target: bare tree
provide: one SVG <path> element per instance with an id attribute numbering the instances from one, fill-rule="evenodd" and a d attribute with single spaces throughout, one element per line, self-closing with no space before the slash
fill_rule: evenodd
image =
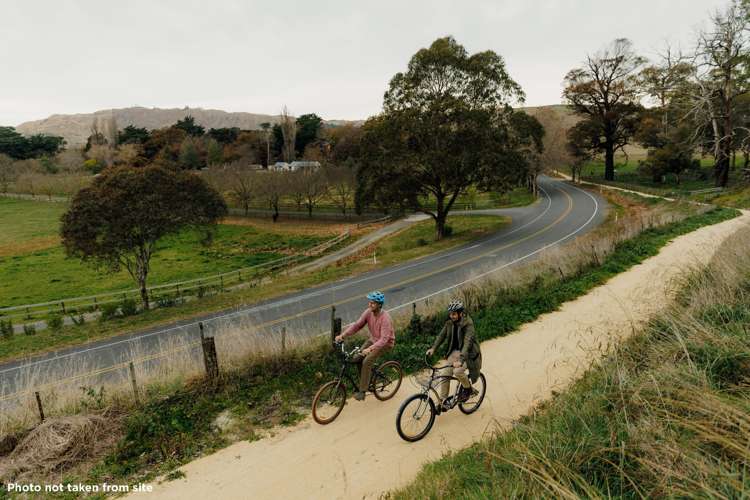
<path id="1" fill-rule="evenodd" d="M 573 158 L 567 146 L 567 132 L 572 124 L 565 122 L 566 114 L 551 107 L 544 107 L 534 114 L 535 118 L 541 123 L 545 131 L 543 138 L 543 142 L 544 148 L 539 160 L 539 164 L 545 169 L 550 170 L 558 170 L 569 166 L 573 162 Z"/>
<path id="2" fill-rule="evenodd" d="M 302 204 L 304 203 L 306 195 L 306 179 L 304 175 L 304 169 L 286 173 L 288 185 L 288 193 L 294 202 L 298 211 L 302 211 Z"/>
<path id="3" fill-rule="evenodd" d="M 639 88 L 637 74 L 645 59 L 635 53 L 629 40 L 625 39 L 616 39 L 613 43 L 592 56 L 588 56 L 582 67 L 572 69 L 566 76 L 563 96 L 577 114 L 583 118 L 582 123 L 577 125 L 595 133 L 596 148 L 604 152 L 605 160 L 605 180 L 614 180 L 614 155 L 617 150 L 622 150 L 635 130 L 639 105 Z"/>
<path id="4" fill-rule="evenodd" d="M 281 113 L 281 119 L 280 124 L 283 136 L 283 153 L 284 161 L 289 162 L 293 161 L 295 158 L 295 144 L 297 128 L 296 119 L 290 115 L 286 106 L 284 106 Z"/>
<path id="5" fill-rule="evenodd" d="M 690 113 L 699 125 L 696 137 L 700 137 L 708 130 L 715 159 L 714 175 L 717 188 L 727 186 L 735 131 L 734 114 L 739 98 L 749 90 L 740 79 L 747 66 L 748 46 L 748 19 L 747 12 L 742 3 L 735 0 L 722 12 L 716 11 L 712 16 L 710 29 L 699 32 L 694 64 L 695 70 L 694 79 L 693 106 Z"/>
<path id="6" fill-rule="evenodd" d="M 354 198 L 356 182 L 354 171 L 349 165 L 336 165 L 330 164 L 325 167 L 325 174 L 330 190 L 329 195 L 334 204 L 340 209 L 343 215 L 346 215 L 347 208 L 352 207 Z"/>
<path id="7" fill-rule="evenodd" d="M 313 210 L 317 203 L 328 193 L 329 187 L 325 176 L 323 170 L 319 169 L 303 169 L 303 176 L 305 183 L 305 204 L 308 212 L 308 216 L 312 217 Z"/>
<path id="8" fill-rule="evenodd" d="M 287 173 L 283 172 L 278 172 L 270 171 L 268 172 L 260 172 L 258 180 L 258 192 L 260 196 L 267 204 L 272 213 L 273 222 L 277 222 L 279 215 L 279 208 L 282 197 L 288 193 L 288 182 Z"/>
<path id="9" fill-rule="evenodd" d="M 233 168 L 231 175 L 232 183 L 229 191 L 231 198 L 243 208 L 245 216 L 248 216 L 250 204 L 255 195 L 255 176 L 250 172 L 241 168 Z"/>
<path id="10" fill-rule="evenodd" d="M 264 136 L 266 144 L 266 164 L 265 166 L 267 169 L 270 164 L 270 146 L 271 128 L 271 124 L 268 122 L 264 122 L 259 125 L 264 132 Z"/>

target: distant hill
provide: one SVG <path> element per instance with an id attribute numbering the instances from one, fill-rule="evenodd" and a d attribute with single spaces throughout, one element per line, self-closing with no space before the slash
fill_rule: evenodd
<path id="1" fill-rule="evenodd" d="M 220 110 L 184 107 L 168 109 L 136 107 L 117 109 L 103 110 L 92 113 L 66 115 L 56 114 L 44 119 L 22 123 L 15 128 L 25 136 L 40 133 L 63 136 L 70 146 L 83 145 L 91 134 L 91 127 L 95 117 L 105 117 L 114 116 L 120 129 L 130 125 L 152 129 L 167 127 L 188 115 L 194 116 L 196 122 L 206 128 L 236 127 L 247 130 L 259 129 L 262 122 L 279 123 L 279 115 L 269 115 L 240 112 L 228 112 Z M 332 127 L 348 124 L 360 125 L 363 121 L 330 120 L 324 122 Z"/>

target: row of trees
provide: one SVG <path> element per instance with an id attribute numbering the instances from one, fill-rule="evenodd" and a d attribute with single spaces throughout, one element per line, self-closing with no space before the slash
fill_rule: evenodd
<path id="1" fill-rule="evenodd" d="M 749 14 L 747 1 L 734 0 L 726 9 L 712 14 L 710 27 L 699 32 L 695 46 L 689 54 L 668 46 L 652 64 L 635 52 L 629 39 L 618 39 L 602 50 L 588 57 L 582 66 L 571 70 L 565 77 L 564 99 L 581 119 L 568 133 L 569 151 L 578 166 L 593 157 L 604 156 L 605 179 L 614 180 L 614 155 L 628 144 L 636 142 L 649 149 L 648 157 L 642 168 L 657 181 L 667 173 L 679 174 L 698 165 L 694 158 L 696 152 L 714 155 L 714 177 L 716 186 L 727 186 L 731 160 L 738 151 L 745 156 L 745 167 L 750 163 L 750 78 Z M 642 104 L 645 97 L 653 106 L 646 109 Z"/>
<path id="2" fill-rule="evenodd" d="M 65 148 L 65 140 L 61 137 L 42 134 L 36 134 L 29 137 L 25 137 L 19 133 L 12 127 L 0 127 L 0 153 L 16 160 L 22 160 L 34 158 L 49 157 L 55 156 Z"/>
<path id="3" fill-rule="evenodd" d="M 278 219 L 280 210 L 283 205 L 292 204 L 297 211 L 308 211 L 308 217 L 312 217 L 313 211 L 323 203 L 329 203 L 345 215 L 353 209 L 355 190 L 355 170 L 348 164 L 339 165 L 328 162 L 319 169 L 306 168 L 293 172 L 253 171 L 236 164 L 209 170 L 203 173 L 204 179 L 227 199 L 244 210 L 246 216 L 252 207 L 270 208 L 274 222 Z"/>

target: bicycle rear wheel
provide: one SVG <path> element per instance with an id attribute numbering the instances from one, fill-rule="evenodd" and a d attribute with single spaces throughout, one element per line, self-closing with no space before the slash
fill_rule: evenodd
<path id="1" fill-rule="evenodd" d="M 476 411 L 482 404 L 486 391 L 486 378 L 481 372 L 478 379 L 472 386 L 473 391 L 476 391 L 476 394 L 473 393 L 468 400 L 462 403 L 459 403 L 459 410 L 465 414 L 470 414 Z"/>
<path id="2" fill-rule="evenodd" d="M 429 433 L 434 423 L 436 413 L 436 409 L 432 400 L 427 394 L 415 394 L 404 401 L 401 405 L 398 412 L 396 421 L 397 431 L 400 437 L 406 441 L 413 442 L 420 440 Z"/>
<path id="3" fill-rule="evenodd" d="M 346 401 L 346 389 L 342 380 L 334 380 L 325 384 L 319 389 L 314 397 L 312 404 L 312 414 L 315 421 L 321 425 L 325 425 L 335 420 L 342 411 Z"/>
<path id="4" fill-rule="evenodd" d="M 379 367 L 373 373 L 371 389 L 376 398 L 381 401 L 385 401 L 393 397 L 399 389 L 402 382 L 403 373 L 400 364 L 395 361 L 388 361 Z"/>

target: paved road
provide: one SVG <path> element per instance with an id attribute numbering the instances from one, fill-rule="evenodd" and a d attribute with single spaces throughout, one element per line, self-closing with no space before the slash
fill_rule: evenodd
<path id="1" fill-rule="evenodd" d="M 512 223 L 493 235 L 455 249 L 259 303 L 201 317 L 207 336 L 215 336 L 220 362 L 256 345 L 280 344 L 282 328 L 286 329 L 287 342 L 320 334 L 330 329 L 330 309 L 333 304 L 345 324 L 354 320 L 365 307 L 364 294 L 373 289 L 383 290 L 387 297 L 386 308 L 393 312 L 407 312 L 414 301 L 421 305 L 449 293 L 458 286 L 491 274 L 496 271 L 533 258 L 546 248 L 568 241 L 592 229 L 603 220 L 605 204 L 602 199 L 569 184 L 543 176 L 539 181 L 543 197 L 531 206 L 497 210 L 512 218 Z M 176 367 L 165 365 L 157 353 L 177 349 L 166 359 L 194 365 L 198 369 L 202 363 L 196 341 L 199 337 L 198 320 L 189 320 L 165 327 L 103 340 L 81 346 L 72 347 L 27 360 L 0 365 L 0 409 L 28 399 L 29 391 L 51 392 L 52 385 L 77 387 L 129 381 L 127 362 L 134 358 L 140 378 Z M 184 352 L 178 349 L 189 342 L 193 346 Z M 121 366 L 116 370 L 107 370 L 114 365 Z M 20 393 L 20 399 L 10 395 Z"/>

